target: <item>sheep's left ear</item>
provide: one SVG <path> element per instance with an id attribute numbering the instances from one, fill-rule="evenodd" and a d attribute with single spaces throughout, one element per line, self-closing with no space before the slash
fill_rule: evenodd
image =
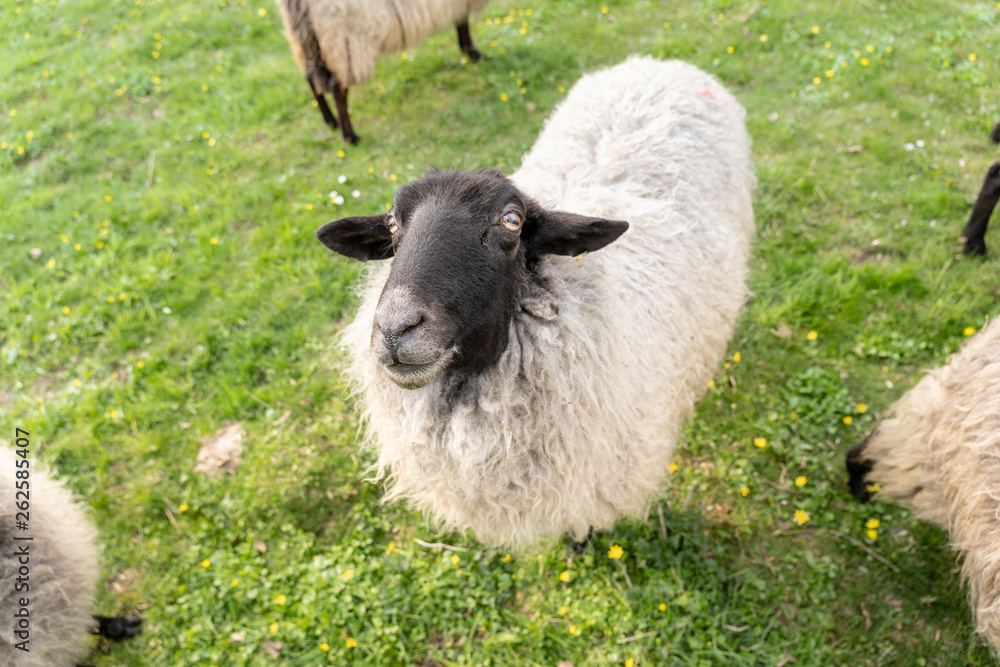
<path id="1" fill-rule="evenodd" d="M 629 222 L 591 217 L 559 211 L 546 211 L 537 206 L 529 206 L 527 227 L 521 237 L 537 254 L 551 254 L 575 256 L 600 249 L 614 241 L 628 229 Z"/>
<path id="2" fill-rule="evenodd" d="M 316 233 L 317 239 L 328 248 L 343 255 L 363 261 L 385 259 L 392 257 L 394 253 L 389 229 L 386 225 L 386 215 L 343 218 L 330 222 L 320 227 Z"/>

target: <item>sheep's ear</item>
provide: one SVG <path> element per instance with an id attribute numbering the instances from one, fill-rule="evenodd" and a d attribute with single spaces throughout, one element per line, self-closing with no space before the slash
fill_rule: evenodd
<path id="1" fill-rule="evenodd" d="M 317 239 L 328 248 L 343 255 L 363 261 L 386 259 L 394 255 L 391 239 L 391 234 L 386 224 L 386 215 L 351 217 L 332 221 L 320 227 L 316 233 Z"/>
<path id="2" fill-rule="evenodd" d="M 614 241 L 628 229 L 629 222 L 590 217 L 559 211 L 546 211 L 530 205 L 528 215 L 529 228 L 525 230 L 524 239 L 536 253 L 575 256 L 600 249 Z"/>

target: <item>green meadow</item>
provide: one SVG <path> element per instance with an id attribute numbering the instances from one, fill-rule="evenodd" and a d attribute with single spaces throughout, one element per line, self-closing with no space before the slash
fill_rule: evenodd
<path id="1" fill-rule="evenodd" d="M 443 30 L 411 52 L 384 55 L 371 82 L 350 90 L 352 118 L 362 143 L 350 147 L 325 126 L 285 42 L 276 6 L 268 0 L 2 0 L 0 30 L 0 444 L 11 445 L 16 427 L 29 431 L 37 457 L 56 469 L 89 506 L 102 534 L 102 572 L 95 612 L 141 615 L 145 631 L 125 644 L 94 640 L 90 665 L 108 666 L 349 665 L 692 665 L 995 665 L 974 626 L 948 537 L 886 501 L 858 504 L 847 491 L 843 458 L 890 404 L 998 312 L 998 254 L 966 260 L 957 241 L 988 165 L 999 155 L 986 134 L 1000 116 L 1000 3 L 968 0 L 794 0 L 674 1 L 496 0 L 470 22 L 483 61 L 464 61 L 453 30 Z M 338 371 L 337 332 L 354 314 L 359 263 L 328 253 L 312 236 L 318 226 L 337 217 L 383 212 L 397 187 L 432 167 L 516 169 L 551 111 L 580 76 L 635 53 L 688 60 L 719 77 L 745 105 L 758 183 L 750 297 L 726 358 L 681 436 L 666 488 L 645 519 L 622 520 L 576 556 L 562 540 L 514 552 L 447 531 L 402 504 L 380 504 L 381 488 L 364 480 L 374 457 L 364 449 L 354 401 Z M 200 444 L 231 422 L 243 428 L 243 460 L 233 475 L 195 472 Z"/>

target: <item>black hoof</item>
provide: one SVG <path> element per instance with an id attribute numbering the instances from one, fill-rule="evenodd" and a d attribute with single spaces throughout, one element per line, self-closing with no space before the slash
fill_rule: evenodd
<path id="1" fill-rule="evenodd" d="M 477 62 L 482 60 L 482 54 L 477 50 L 473 48 L 466 52 L 469 59 L 473 62 Z"/>
<path id="2" fill-rule="evenodd" d="M 966 256 L 977 256 L 981 257 L 986 255 L 987 247 L 983 238 L 966 238 L 963 251 Z"/>
<path id="3" fill-rule="evenodd" d="M 352 145 L 357 145 L 361 141 L 361 137 L 352 132 L 349 134 L 343 134 L 343 137 L 346 142 Z"/>
<path id="4" fill-rule="evenodd" d="M 142 620 L 132 617 L 110 617 L 94 616 L 98 623 L 98 628 L 95 634 L 114 640 L 122 640 L 132 637 L 141 632 Z"/>
<path id="5" fill-rule="evenodd" d="M 851 449 L 847 454 L 846 459 L 846 465 L 849 475 L 849 484 L 852 495 L 862 502 L 866 502 L 871 498 L 871 494 L 868 489 L 865 477 L 872 469 L 872 462 L 864 460 L 863 453 L 863 449 L 867 442 L 867 440 Z"/>

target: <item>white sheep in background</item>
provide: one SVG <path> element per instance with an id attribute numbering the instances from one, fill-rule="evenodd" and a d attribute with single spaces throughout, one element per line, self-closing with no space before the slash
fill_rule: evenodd
<path id="1" fill-rule="evenodd" d="M 360 259 L 394 258 L 369 272 L 356 319 L 341 334 L 350 361 L 349 376 L 358 393 L 377 456 L 377 476 L 389 478 L 388 499 L 406 497 L 450 527 L 473 529 L 481 540 L 521 543 L 568 533 L 580 541 L 591 528 L 606 529 L 621 515 L 641 516 L 662 489 L 679 429 L 716 370 L 746 295 L 747 258 L 754 227 L 751 193 L 754 186 L 743 109 L 715 78 L 686 63 L 634 56 L 620 65 L 583 77 L 555 111 L 519 170 L 507 180 L 499 171 L 433 172 L 399 189 L 390 214 L 331 221 L 316 234 L 332 250 Z"/>
<path id="2" fill-rule="evenodd" d="M 376 60 L 383 54 L 414 47 L 438 29 L 452 25 L 457 27 L 460 50 L 475 62 L 482 56 L 475 48 L 469 29 L 468 18 L 471 13 L 483 9 L 489 0 L 408 0 L 402 3 L 395 0 L 275 0 L 281 14 L 286 36 L 295 58 L 305 75 L 327 125 L 336 130 L 338 122 L 323 97 L 324 92 L 333 94 L 342 135 L 349 143 L 356 144 L 360 138 L 354 133 L 347 109 L 347 92 L 350 87 L 368 81 L 374 72 Z"/>
<path id="3" fill-rule="evenodd" d="M 138 632 L 139 621 L 134 619 L 95 617 L 91 615 L 99 572 L 96 528 L 71 491 L 31 460 L 27 468 L 15 462 L 24 461 L 10 447 L 0 445 L 0 546 L 0 665 L 11 667 L 73 667 L 80 656 L 86 652 L 86 638 L 94 633 L 115 639 L 130 637 Z M 29 470 L 28 485 L 28 531 L 17 529 L 19 503 L 24 502 L 24 495 L 18 496 L 16 470 Z M 21 609 L 24 597 L 28 600 L 28 636 L 18 635 Z M 26 639 L 27 653 L 16 647 Z M 31 540 L 15 540 L 29 535 Z M 24 548 L 28 550 L 25 564 Z"/>
<path id="4" fill-rule="evenodd" d="M 946 366 L 931 371 L 891 407 L 866 439 L 846 455 L 852 493 L 864 501 L 878 484 L 877 496 L 898 500 L 918 518 L 946 530 L 954 548 L 965 556 L 961 576 L 969 584 L 971 606 L 977 620 L 977 630 L 987 639 L 995 651 L 1000 651 L 1000 355 L 1000 325 L 993 324 L 966 342 Z"/>

